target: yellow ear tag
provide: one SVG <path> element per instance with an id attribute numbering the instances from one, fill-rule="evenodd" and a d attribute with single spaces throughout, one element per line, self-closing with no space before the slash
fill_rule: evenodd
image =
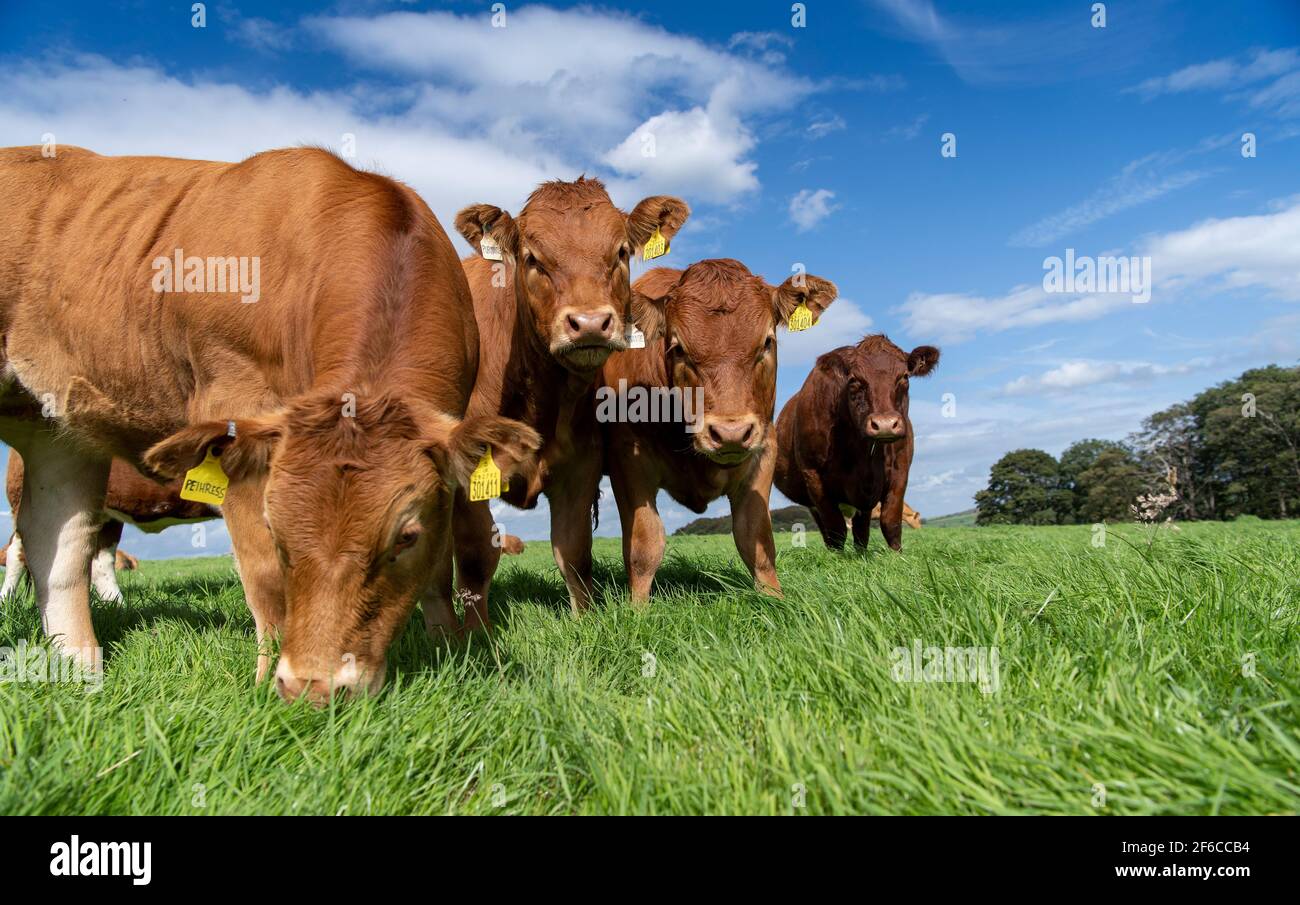
<path id="1" fill-rule="evenodd" d="M 490 449 L 487 449 L 470 477 L 469 496 L 470 501 L 478 501 L 496 498 L 501 495 L 501 471 L 493 461 Z"/>
<path id="2" fill-rule="evenodd" d="M 668 242 L 657 227 L 655 232 L 645 244 L 642 251 L 642 261 L 648 261 L 660 257 L 667 254 L 669 250 Z"/>
<path id="3" fill-rule="evenodd" d="M 800 332 L 809 329 L 813 324 L 813 320 L 812 313 L 805 304 L 801 302 L 791 314 L 787 323 L 787 328 L 789 332 Z"/>
<path id="4" fill-rule="evenodd" d="M 222 469 L 219 459 L 209 448 L 203 461 L 197 466 L 186 472 L 180 493 L 180 497 L 185 500 L 219 505 L 223 503 L 229 483 L 229 479 Z"/>

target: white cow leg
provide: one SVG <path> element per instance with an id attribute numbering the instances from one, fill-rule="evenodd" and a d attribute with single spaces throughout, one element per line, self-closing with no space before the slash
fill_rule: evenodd
<path id="1" fill-rule="evenodd" d="M 122 603 L 123 595 L 116 579 L 116 544 L 108 547 L 102 547 L 96 552 L 92 561 L 91 572 L 91 580 L 97 594 L 105 602 Z"/>
<path id="2" fill-rule="evenodd" d="M 45 632 L 64 652 L 78 660 L 84 668 L 99 669 L 101 656 L 91 619 L 89 605 L 89 578 L 103 511 L 110 459 L 96 457 L 42 430 L 34 433 L 20 451 L 27 469 L 17 521 Z"/>
<path id="3" fill-rule="evenodd" d="M 123 525 L 120 521 L 109 519 L 103 524 L 96 541 L 97 547 L 91 569 L 91 580 L 97 594 L 105 602 L 121 603 L 125 599 L 116 578 L 116 553 L 123 529 Z"/>
<path id="4" fill-rule="evenodd" d="M 22 560 L 23 553 L 22 548 L 21 535 L 16 532 L 12 536 L 7 553 L 5 575 L 3 585 L 0 589 L 0 601 L 7 600 L 16 592 L 25 570 Z"/>

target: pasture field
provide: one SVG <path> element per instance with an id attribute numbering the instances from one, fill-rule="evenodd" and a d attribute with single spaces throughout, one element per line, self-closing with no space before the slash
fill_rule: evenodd
<path id="1" fill-rule="evenodd" d="M 1114 525 L 1096 548 L 1089 527 L 908 530 L 902 556 L 887 552 L 876 533 L 866 555 L 829 553 L 814 533 L 797 549 L 790 535 L 777 536 L 784 601 L 753 593 L 729 537 L 672 537 L 652 608 L 640 613 L 629 608 L 615 539 L 597 541 L 598 604 L 589 615 L 574 621 L 546 543 L 531 542 L 524 556 L 505 560 L 494 589 L 495 636 L 454 645 L 427 640 L 418 613 L 393 650 L 385 693 L 321 710 L 278 702 L 269 686 L 253 685 L 253 627 L 229 558 L 160 561 L 123 575 L 128 605 L 93 607 L 108 666 L 103 686 L 0 683 L 0 814 L 733 813 L 1190 814 L 1297 813 L 1300 798 L 1300 522 L 1239 521 L 1160 530 Z M 997 649 L 997 688 L 975 682 L 896 682 L 894 651 L 917 640 L 924 646 Z M 38 643 L 38 620 L 29 590 L 0 609 L 0 644 Z"/>

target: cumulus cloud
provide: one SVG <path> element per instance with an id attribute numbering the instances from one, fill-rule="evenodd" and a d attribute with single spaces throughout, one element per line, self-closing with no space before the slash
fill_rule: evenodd
<path id="1" fill-rule="evenodd" d="M 836 193 L 827 189 L 803 189 L 791 198 L 788 207 L 789 217 L 800 232 L 806 232 L 828 217 L 839 206 L 832 203 Z"/>
<path id="2" fill-rule="evenodd" d="M 346 133 L 355 136 L 356 164 L 375 167 L 410 184 L 420 192 L 446 226 L 462 205 L 478 200 L 523 198 L 541 180 L 574 173 L 571 164 L 551 154 L 535 153 L 522 158 L 484 138 L 466 138 L 408 113 L 376 115 L 364 100 L 348 93 L 300 92 L 282 86 L 259 92 L 225 82 L 179 79 L 147 65 L 124 66 L 98 56 L 81 56 L 62 62 L 11 64 L 6 73 L 6 90 L 0 97 L 0 132 L 15 142 L 40 143 L 43 133 L 53 133 L 60 144 L 79 144 L 105 154 L 153 154 L 215 160 L 239 160 L 266 148 L 312 144 L 340 149 Z M 195 110 L 205 111 L 203 116 L 184 115 Z"/>
<path id="3" fill-rule="evenodd" d="M 541 147 L 559 148 L 567 159 L 603 164 L 629 192 L 662 190 L 666 184 L 714 201 L 734 200 L 758 187 L 751 120 L 787 110 L 822 86 L 789 71 L 776 48 L 787 43 L 783 36 L 766 33 L 737 33 L 726 49 L 654 26 L 630 16 L 588 8 L 561 10 L 529 6 L 507 11 L 507 27 L 494 29 L 487 13 L 397 12 L 373 16 L 327 16 L 308 19 L 308 29 L 356 64 L 383 73 L 396 73 L 416 81 L 414 113 L 479 131 L 526 154 Z M 653 154 L 647 151 L 646 133 L 654 134 Z"/>

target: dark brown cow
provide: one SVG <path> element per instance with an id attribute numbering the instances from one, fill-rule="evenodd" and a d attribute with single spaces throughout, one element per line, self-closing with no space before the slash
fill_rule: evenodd
<path id="1" fill-rule="evenodd" d="M 628 215 L 614 206 L 599 180 L 581 178 L 574 182 L 548 182 L 536 189 L 517 217 L 490 205 L 475 205 L 460 211 L 455 224 L 470 245 L 502 260 L 476 256 L 463 260 L 481 335 L 480 369 L 469 408 L 470 416 L 503 415 L 526 423 L 544 438 L 539 467 L 531 481 L 516 480 L 502 490 L 505 502 L 528 510 L 544 492 L 550 508 L 552 548 L 576 614 L 588 605 L 591 581 L 591 508 L 596 499 L 601 472 L 600 432 L 594 418 L 594 390 L 600 367 L 612 352 L 626 347 L 625 326 L 630 303 L 629 262 L 657 232 L 667 239 L 675 235 L 690 213 L 683 200 L 666 196 L 646 197 Z M 486 502 L 469 503 L 462 492 L 457 494 L 455 529 L 459 594 L 467 601 L 465 630 L 487 626 L 487 590 L 502 551 L 492 542 L 492 517 Z M 450 562 L 435 579 L 424 609 L 431 633 L 460 631 L 452 606 Z"/>
<path id="2" fill-rule="evenodd" d="M 914 449 L 913 430 L 908 414 L 909 377 L 929 375 L 941 356 L 936 347 L 925 345 L 906 353 L 882 335 L 870 335 L 855 346 L 843 346 L 821 356 L 800 390 L 784 406 L 777 423 L 776 485 L 789 499 L 810 508 L 828 547 L 841 550 L 848 534 L 842 510 L 850 506 L 855 547 L 867 547 L 872 509 L 879 504 L 881 531 L 891 549 L 901 549 L 904 496 Z"/>
<path id="3" fill-rule="evenodd" d="M 605 406 L 606 460 L 622 524 L 623 553 L 634 604 L 645 604 L 666 546 L 663 525 L 657 511 L 656 496 L 661 488 L 693 512 L 703 512 L 711 501 L 725 495 L 730 501 L 736 547 L 760 590 L 780 595 L 768 502 L 776 454 L 771 439 L 777 367 L 776 331 L 802 303 L 816 320 L 838 293 L 831 281 L 801 274 L 774 288 L 735 260 L 708 260 L 691 265 L 684 271 L 657 267 L 636 280 L 638 320 L 647 336 L 646 348 L 614 354 L 603 368 L 601 405 Z M 643 398 L 655 389 L 681 392 L 681 414 L 692 408 L 692 424 L 643 421 L 629 404 L 615 415 L 606 406 L 620 395 Z"/>
<path id="4" fill-rule="evenodd" d="M 120 541 L 124 523 L 134 525 L 147 533 L 155 533 L 177 524 L 187 524 L 221 518 L 220 509 L 209 504 L 180 499 L 181 482 L 177 479 L 165 484 L 149 479 L 121 459 L 113 459 L 103 505 L 108 517 L 100 529 L 91 568 L 91 582 L 100 597 L 108 602 L 124 599 L 114 573 L 119 569 L 117 545 Z M 21 504 L 24 478 L 23 460 L 17 450 L 11 450 L 7 469 L 6 492 L 11 511 L 16 514 Z M 17 551 L 17 565 L 8 565 L 0 599 L 8 597 L 17 585 L 25 564 L 21 537 L 16 531 L 9 544 Z"/>
<path id="5" fill-rule="evenodd" d="M 478 337 L 469 290 L 450 240 L 424 202 L 410 188 L 314 149 L 271 150 L 235 164 L 150 157 L 107 157 L 65 146 L 50 158 L 36 147 L 0 150 L 0 439 L 22 452 L 27 469 L 18 520 L 45 630 L 70 655 L 97 669 L 100 654 L 88 607 L 89 574 L 113 455 L 165 477 L 178 477 L 213 453 L 230 481 L 223 508 L 259 639 L 281 638 L 276 690 L 284 697 L 325 701 L 333 688 L 371 690 L 383 683 L 387 649 L 450 543 L 452 493 L 489 448 L 506 477 L 530 464 L 540 439 L 529 427 L 498 417 L 463 419 L 478 365 Z M 270 669 L 265 646 L 258 657 L 259 677 Z"/>

